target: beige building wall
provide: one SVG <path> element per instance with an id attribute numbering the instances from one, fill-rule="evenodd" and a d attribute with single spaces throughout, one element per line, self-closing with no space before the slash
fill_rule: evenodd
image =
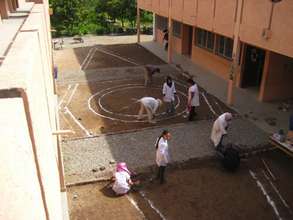
<path id="1" fill-rule="evenodd" d="M 190 25 L 196 25 L 197 7 L 197 2 L 194 0 L 186 0 L 184 1 L 183 2 L 183 9 L 182 13 L 183 15 L 183 22 Z"/>
<path id="2" fill-rule="evenodd" d="M 274 10 L 272 11 L 273 4 L 269 1 L 265 0 L 245 0 L 243 6 L 243 10 L 241 23 L 240 36 L 240 40 L 247 43 L 269 50 L 291 57 L 293 57 L 293 46 L 292 42 L 293 36 L 293 1 L 286 1 L 284 0 L 274 6 Z M 265 37 L 265 31 L 269 28 L 270 20 L 270 16 L 272 20 L 271 25 L 271 29 L 268 33 L 268 38 Z"/>
<path id="3" fill-rule="evenodd" d="M 275 4 L 273 13 L 271 14 L 273 3 L 268 0 L 244 0 L 242 9 L 242 0 L 172 0 L 172 18 L 179 21 L 192 25 L 232 38 L 233 36 L 236 19 L 236 14 L 237 10 L 241 10 L 240 39 L 243 42 L 282 54 L 293 58 L 293 45 L 290 40 L 293 39 L 293 18 L 293 5 L 293 1 L 283 0 L 282 2 Z M 139 0 L 138 2 L 140 8 L 152 11 L 161 16 L 168 17 L 169 0 L 152 0 L 152 4 L 145 0 Z M 271 15 L 272 18 L 270 36 L 267 40 L 263 35 L 264 30 L 268 28 Z"/>
<path id="4" fill-rule="evenodd" d="M 35 219 L 41 220 L 46 219 L 58 220 L 63 218 L 61 204 L 61 189 L 62 183 L 60 163 L 62 159 L 58 153 L 58 148 L 57 137 L 51 134 L 58 129 L 57 127 L 57 97 L 54 91 L 54 81 L 52 72 L 53 68 L 51 46 L 50 23 L 48 12 L 48 2 L 46 1 L 42 4 L 35 4 L 17 33 L 0 67 L 0 129 L 2 136 L 0 142 L 1 148 L 0 157 L 1 165 L 0 172 L 1 176 L 0 181 L 0 199 L 6 203 L 1 202 L 0 211 L 0 219 L 10 220 Z M 24 2 L 19 2 L 19 4 L 27 4 Z"/>
<path id="5" fill-rule="evenodd" d="M 234 46 L 233 59 L 237 59 L 236 74 L 237 85 L 240 86 L 243 75 L 243 70 L 245 55 L 245 50 L 240 51 L 239 45 L 250 45 L 265 50 L 266 54 L 270 54 L 270 59 L 266 58 L 262 81 L 259 90 L 259 100 L 264 101 L 293 97 L 293 91 L 288 84 L 292 84 L 293 82 L 289 75 L 285 76 L 282 72 L 283 66 L 290 66 L 293 59 L 293 46 L 292 42 L 293 36 L 293 1 L 284 0 L 275 4 L 268 0 L 176 0 L 172 0 L 171 17 L 175 20 L 180 21 L 184 24 L 191 25 L 196 28 L 200 28 L 235 40 Z M 229 79 L 229 75 L 231 68 L 232 60 L 224 58 L 208 51 L 194 45 L 194 34 L 193 39 L 191 58 L 194 62 L 214 72 L 224 79 Z M 152 0 L 152 8 L 147 10 L 152 11 L 161 16 L 168 17 L 169 0 Z M 176 52 L 186 54 L 190 45 L 184 36 L 181 38 L 173 38 L 173 47 Z M 160 30 L 156 30 L 158 42 L 162 42 L 162 34 Z M 273 67 L 274 64 L 280 68 Z M 239 58 L 240 66 L 237 63 Z M 281 62 L 279 57 L 283 57 Z M 144 5 L 139 6 L 143 9 Z M 156 10 L 159 6 L 160 10 Z"/>

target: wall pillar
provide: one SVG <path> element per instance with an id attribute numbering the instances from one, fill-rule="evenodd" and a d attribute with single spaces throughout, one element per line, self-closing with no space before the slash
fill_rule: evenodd
<path id="1" fill-rule="evenodd" d="M 17 0 L 11 0 L 12 6 L 14 11 L 16 11 L 17 7 Z"/>
<path id="2" fill-rule="evenodd" d="M 240 30 L 241 17 L 243 5 L 243 1 L 245 0 L 239 0 L 238 5 L 239 3 L 239 7 L 237 9 L 236 20 L 234 28 L 234 39 L 232 57 L 233 61 L 232 62 L 230 70 L 230 74 L 229 78 L 227 96 L 227 104 L 229 105 L 233 105 L 234 101 L 234 89 L 237 78 L 236 74 L 239 73 L 238 60 L 239 60 L 240 52 L 240 40 L 239 36 Z"/>
<path id="3" fill-rule="evenodd" d="M 169 4 L 168 17 L 168 38 L 169 36 L 168 43 L 168 63 L 172 63 L 173 44 L 173 26 L 171 14 L 172 2 L 172 0 L 169 0 Z"/>
<path id="4" fill-rule="evenodd" d="M 7 0 L 0 0 L 0 10 L 1 18 L 4 19 L 8 18 L 9 14 L 9 8 L 7 2 Z"/>
<path id="5" fill-rule="evenodd" d="M 156 22 L 156 15 L 157 14 L 153 13 L 153 41 L 156 41 L 157 39 L 157 37 L 156 34 L 157 36 L 156 31 L 156 25 L 157 27 Z"/>
<path id="6" fill-rule="evenodd" d="M 269 66 L 270 62 L 271 52 L 267 50 L 265 56 L 264 66 L 262 78 L 261 83 L 258 99 L 260 100 L 258 101 L 264 101 L 265 90 L 269 74 Z"/>
<path id="7" fill-rule="evenodd" d="M 11 0 L 6 0 L 7 4 L 8 4 L 9 12 L 13 12 L 16 10 L 14 8 Z"/>
<path id="8" fill-rule="evenodd" d="M 140 36 L 141 32 L 140 23 L 140 9 L 137 4 L 137 43 L 140 43 L 141 41 Z"/>

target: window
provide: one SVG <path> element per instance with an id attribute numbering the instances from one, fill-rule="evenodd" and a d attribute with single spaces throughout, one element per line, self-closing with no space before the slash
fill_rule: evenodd
<path id="1" fill-rule="evenodd" d="M 166 17 L 156 16 L 156 26 L 159 30 L 164 31 L 162 30 L 168 29 L 168 19 Z"/>
<path id="2" fill-rule="evenodd" d="M 233 45 L 233 40 L 229 38 L 222 36 L 218 35 L 217 38 L 217 46 L 216 53 L 219 55 L 229 59 L 232 59 Z"/>
<path id="3" fill-rule="evenodd" d="M 196 46 L 206 49 L 213 53 L 215 53 L 220 56 L 228 59 L 232 59 L 233 45 L 233 40 L 229 38 L 219 35 L 217 35 L 213 33 L 203 29 L 197 28 L 196 30 L 195 39 L 194 41 Z M 215 40 L 216 42 L 216 49 L 215 46 Z"/>
<path id="4" fill-rule="evenodd" d="M 176 21 L 173 21 L 173 36 L 180 38 L 181 38 L 181 23 Z"/>
<path id="5" fill-rule="evenodd" d="M 196 33 L 195 38 L 196 36 L 195 43 L 196 45 L 200 47 L 205 48 L 211 51 L 213 51 L 214 47 L 214 43 L 215 37 L 214 33 L 201 29 L 196 29 Z"/>

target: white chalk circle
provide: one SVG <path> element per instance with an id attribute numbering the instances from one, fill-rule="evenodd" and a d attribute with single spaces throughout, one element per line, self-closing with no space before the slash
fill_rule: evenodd
<path id="1" fill-rule="evenodd" d="M 138 88 L 138 89 L 142 88 L 146 88 L 141 84 L 121 84 L 123 85 L 114 86 L 100 91 L 92 95 L 88 100 L 88 107 L 90 111 L 97 115 L 101 117 L 115 121 L 125 122 L 130 123 L 142 123 L 149 122 L 146 120 L 137 120 L 138 115 L 136 114 L 128 114 L 116 112 L 114 112 L 104 107 L 102 103 L 102 99 L 106 98 L 106 96 L 115 92 L 125 90 Z M 93 108 L 92 103 L 94 100 L 94 98 L 97 98 L 99 108 L 104 112 L 110 115 L 112 116 L 108 116 L 104 114 L 98 112 Z M 186 112 L 185 111 L 185 110 L 182 111 L 174 114 L 163 118 L 157 119 L 157 121 L 160 121 L 173 118 L 181 115 Z M 180 100 L 179 96 L 176 95 L 177 103 L 175 107 L 177 109 L 180 105 Z M 177 93 L 182 95 L 183 97 L 187 98 L 185 94 L 182 92 L 177 90 Z M 123 119 L 116 117 L 118 116 L 127 118 L 128 117 L 130 119 Z M 165 112 L 158 114 L 162 116 L 166 114 Z M 153 89 L 159 89 L 160 91 L 160 88 L 156 87 Z M 133 101 L 134 105 L 135 101 Z"/>

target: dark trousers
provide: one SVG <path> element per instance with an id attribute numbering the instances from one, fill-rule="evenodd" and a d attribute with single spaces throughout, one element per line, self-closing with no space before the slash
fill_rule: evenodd
<path id="1" fill-rule="evenodd" d="M 191 108 L 189 112 L 189 116 L 188 120 L 191 121 L 193 121 L 196 115 L 195 108 L 195 106 L 191 106 Z"/>
<path id="2" fill-rule="evenodd" d="M 159 179 L 161 184 L 164 183 L 165 179 L 164 180 L 164 175 L 166 167 L 167 166 L 159 166 L 157 177 L 157 179 Z"/>
<path id="3" fill-rule="evenodd" d="M 219 143 L 216 147 L 216 150 L 222 153 L 223 153 L 224 149 L 222 148 L 224 148 L 222 144 L 224 135 L 222 135 L 222 136 Z"/>

